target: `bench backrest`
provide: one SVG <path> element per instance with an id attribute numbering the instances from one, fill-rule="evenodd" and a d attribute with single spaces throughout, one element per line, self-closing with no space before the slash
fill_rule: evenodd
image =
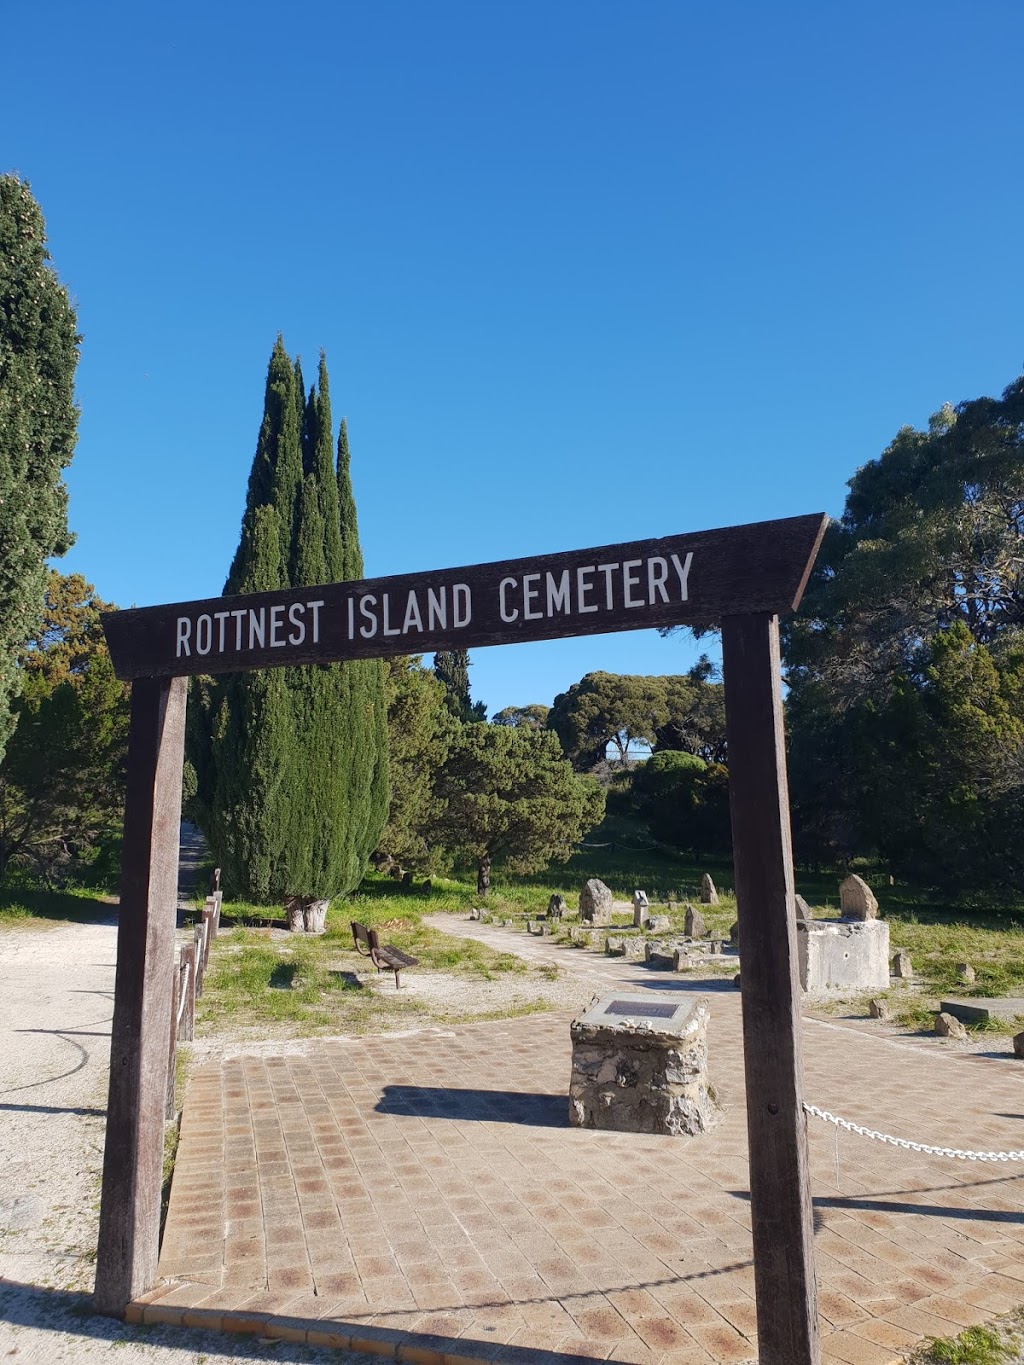
<path id="1" fill-rule="evenodd" d="M 355 944 L 358 951 L 371 954 L 379 949 L 379 938 L 376 930 L 357 922 L 350 922 Z"/>

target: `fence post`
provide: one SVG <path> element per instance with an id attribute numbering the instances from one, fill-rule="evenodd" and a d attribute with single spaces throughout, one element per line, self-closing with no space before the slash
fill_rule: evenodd
<path id="1" fill-rule="evenodd" d="M 203 979 L 205 972 L 206 924 L 204 920 L 200 925 L 195 925 L 194 936 L 194 943 L 196 978 L 196 997 L 201 998 L 203 989 Z"/>
<path id="2" fill-rule="evenodd" d="M 181 1041 L 194 1041 L 194 1033 L 196 988 L 196 946 L 194 940 L 190 943 L 183 944 L 180 949 L 181 976 L 185 1001 L 181 1016 L 181 1022 L 178 1035 Z"/>
<path id="3" fill-rule="evenodd" d="M 175 962 L 171 982 L 171 1008 L 169 1038 L 168 1067 L 166 1090 L 165 1119 L 169 1121 L 175 1117 L 176 1109 L 175 1077 L 178 1028 L 178 1011 L 180 996 L 180 968 Z"/>

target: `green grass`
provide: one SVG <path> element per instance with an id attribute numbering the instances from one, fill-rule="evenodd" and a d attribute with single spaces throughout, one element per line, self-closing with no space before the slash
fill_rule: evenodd
<path id="1" fill-rule="evenodd" d="M 15 887 L 0 891 L 0 929 L 52 927 L 60 923 L 84 923 L 109 918 L 114 912 L 114 903 L 111 897 L 94 889 L 82 888 L 59 890 L 49 890 Z"/>
<path id="2" fill-rule="evenodd" d="M 982 1326 L 969 1327 L 953 1338 L 929 1338 L 923 1352 L 915 1355 L 914 1359 L 917 1365 L 1001 1365 L 1015 1354 L 1015 1350 L 998 1331 Z"/>

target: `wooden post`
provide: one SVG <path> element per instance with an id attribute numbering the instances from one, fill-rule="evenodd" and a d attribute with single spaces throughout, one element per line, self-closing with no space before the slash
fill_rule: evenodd
<path id="1" fill-rule="evenodd" d="M 173 966 L 171 981 L 171 1003 L 165 1113 L 165 1120 L 169 1121 L 175 1118 L 176 1108 L 175 1078 L 178 1031 L 178 1010 L 180 998 L 180 971 L 176 961 Z"/>
<path id="2" fill-rule="evenodd" d="M 119 1317 L 132 1298 L 154 1286 L 157 1271 L 165 1105 L 168 1058 L 167 1029 L 176 916 L 186 679 L 142 679 L 133 682 L 131 707 L 110 1074 L 94 1305 L 100 1312 Z"/>
<path id="3" fill-rule="evenodd" d="M 205 920 L 200 924 L 195 926 L 194 933 L 194 944 L 196 975 L 196 997 L 201 998 L 203 990 L 203 980 L 205 973 L 206 942 L 207 926 Z"/>
<path id="4" fill-rule="evenodd" d="M 778 616 L 761 613 L 723 618 L 722 633 L 731 816 L 741 955 L 741 986 L 759 1359 L 762 1365 L 818 1365 L 820 1352 L 801 1044 L 800 991 L 796 938 L 793 869 L 782 712 Z"/>
<path id="5" fill-rule="evenodd" d="M 196 990 L 196 948 L 194 942 L 182 944 L 180 950 L 180 957 L 185 1003 L 182 1013 L 179 1037 L 182 1041 L 194 1041 L 194 1031 Z"/>

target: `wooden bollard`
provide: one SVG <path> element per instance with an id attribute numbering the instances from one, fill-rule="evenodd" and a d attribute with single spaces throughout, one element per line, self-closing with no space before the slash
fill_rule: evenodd
<path id="1" fill-rule="evenodd" d="M 176 1109 L 175 1081 L 178 1020 L 178 1009 L 180 997 L 180 983 L 179 966 L 175 964 L 171 984 L 171 1002 L 168 1063 L 165 1108 L 165 1120 L 171 1120 L 175 1117 Z"/>
<path id="2" fill-rule="evenodd" d="M 202 994 L 205 964 L 206 926 L 205 922 L 195 926 L 194 950 L 195 954 L 196 989 L 196 997 L 200 998 Z"/>
<path id="3" fill-rule="evenodd" d="M 208 910 L 210 917 L 210 934 L 211 938 L 216 938 L 219 926 L 219 903 L 216 893 L 206 898 L 204 905 L 204 913 Z"/>
<path id="4" fill-rule="evenodd" d="M 196 945 L 194 939 L 192 943 L 183 944 L 180 949 L 180 971 L 181 991 L 184 995 L 184 1007 L 181 1012 L 178 1034 L 180 1041 L 194 1041 L 196 986 Z"/>
<path id="5" fill-rule="evenodd" d="M 218 867 L 213 869 L 211 874 L 210 889 L 210 893 L 214 894 L 219 892 L 221 887 L 221 869 Z"/>
<path id="6" fill-rule="evenodd" d="M 214 933 L 213 921 L 214 910 L 208 903 L 204 908 L 202 914 L 202 920 L 204 932 L 203 955 L 203 963 L 204 973 L 208 963 L 211 944 Z"/>

